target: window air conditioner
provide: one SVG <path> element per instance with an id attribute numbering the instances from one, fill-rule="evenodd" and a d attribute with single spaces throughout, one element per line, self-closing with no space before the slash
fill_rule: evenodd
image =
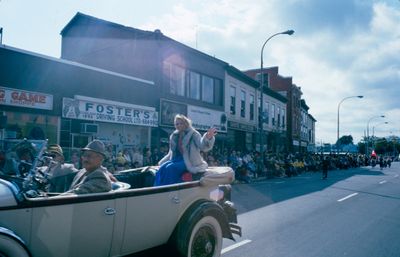
<path id="1" fill-rule="evenodd" d="M 98 133 L 98 124 L 88 123 L 82 123 L 81 126 L 81 133 L 94 134 Z"/>

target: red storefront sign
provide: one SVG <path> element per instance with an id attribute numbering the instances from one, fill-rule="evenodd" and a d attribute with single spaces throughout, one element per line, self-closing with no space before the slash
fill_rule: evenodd
<path id="1" fill-rule="evenodd" d="M 3 87 L 0 87 L 0 105 L 6 105 L 24 107 L 31 108 L 40 109 L 53 110 L 53 96 L 51 95 L 37 92 L 21 90 Z"/>

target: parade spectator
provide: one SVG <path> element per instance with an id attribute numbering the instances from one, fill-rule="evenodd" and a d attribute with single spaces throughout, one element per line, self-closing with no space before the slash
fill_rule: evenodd
<path id="1" fill-rule="evenodd" d="M 125 165 L 127 162 L 122 152 L 118 152 L 117 156 L 116 156 L 115 160 L 117 167 L 117 171 L 119 171 L 123 170 Z"/>
<path id="2" fill-rule="evenodd" d="M 143 166 L 148 166 L 152 165 L 152 163 L 151 152 L 149 148 L 144 148 L 143 153 Z"/>
<path id="3" fill-rule="evenodd" d="M 73 152 L 72 150 L 71 157 L 71 162 L 74 166 L 76 169 L 80 169 L 81 167 L 80 160 L 80 156 L 78 151 L 74 150 Z"/>
<path id="4" fill-rule="evenodd" d="M 331 163 L 330 158 L 329 156 L 325 156 L 323 159 L 322 164 L 323 173 L 322 174 L 322 179 L 327 179 L 328 174 L 328 170 L 330 166 Z"/>
<path id="5" fill-rule="evenodd" d="M 159 149 L 154 147 L 153 152 L 151 156 L 151 164 L 154 165 L 155 165 L 162 159 L 163 155 Z"/>
<path id="6" fill-rule="evenodd" d="M 132 163 L 133 163 L 137 162 L 139 167 L 142 167 L 143 165 L 143 156 L 141 152 L 136 148 L 133 149 L 132 159 Z"/>
<path id="7" fill-rule="evenodd" d="M 123 156 L 127 164 L 130 166 L 132 162 L 132 158 L 129 150 L 128 149 L 124 149 L 123 152 Z"/>

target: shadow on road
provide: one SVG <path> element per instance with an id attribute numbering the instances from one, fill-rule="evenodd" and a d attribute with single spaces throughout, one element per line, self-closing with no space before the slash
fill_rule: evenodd
<path id="1" fill-rule="evenodd" d="M 256 181 L 249 184 L 235 184 L 232 188 L 232 197 L 239 214 L 263 207 L 282 201 L 319 191 L 331 186 L 336 183 L 347 179 L 354 176 L 379 176 L 386 175 L 377 167 L 373 168 L 369 167 L 358 168 L 343 170 L 330 170 L 328 174 L 328 179 L 324 180 L 321 179 L 321 172 L 308 172 L 289 178 L 278 178 Z M 396 170 L 392 168 L 390 169 L 384 169 L 387 170 Z"/>

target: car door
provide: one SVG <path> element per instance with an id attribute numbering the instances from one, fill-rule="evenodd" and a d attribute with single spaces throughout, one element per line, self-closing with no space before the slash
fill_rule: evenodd
<path id="1" fill-rule="evenodd" d="M 93 194 L 95 195 L 74 196 L 60 197 L 60 199 L 54 199 L 38 201 L 35 205 L 40 207 L 32 207 L 32 231 L 31 240 L 29 248 L 32 249 L 33 256 L 84 257 L 109 256 L 112 238 L 115 208 L 115 200 L 107 194 Z"/>
<path id="2" fill-rule="evenodd" d="M 123 232 L 123 238 L 121 248 L 121 254 L 127 254 L 136 252 L 166 243 L 174 228 L 177 223 L 180 206 L 179 191 L 179 186 L 162 186 L 164 187 L 147 188 L 131 190 L 128 193 L 124 193 L 124 197 L 117 197 L 116 202 L 117 206 L 125 206 L 126 210 L 126 219 L 125 226 L 120 233 Z M 117 236 L 118 232 L 113 235 Z"/>

